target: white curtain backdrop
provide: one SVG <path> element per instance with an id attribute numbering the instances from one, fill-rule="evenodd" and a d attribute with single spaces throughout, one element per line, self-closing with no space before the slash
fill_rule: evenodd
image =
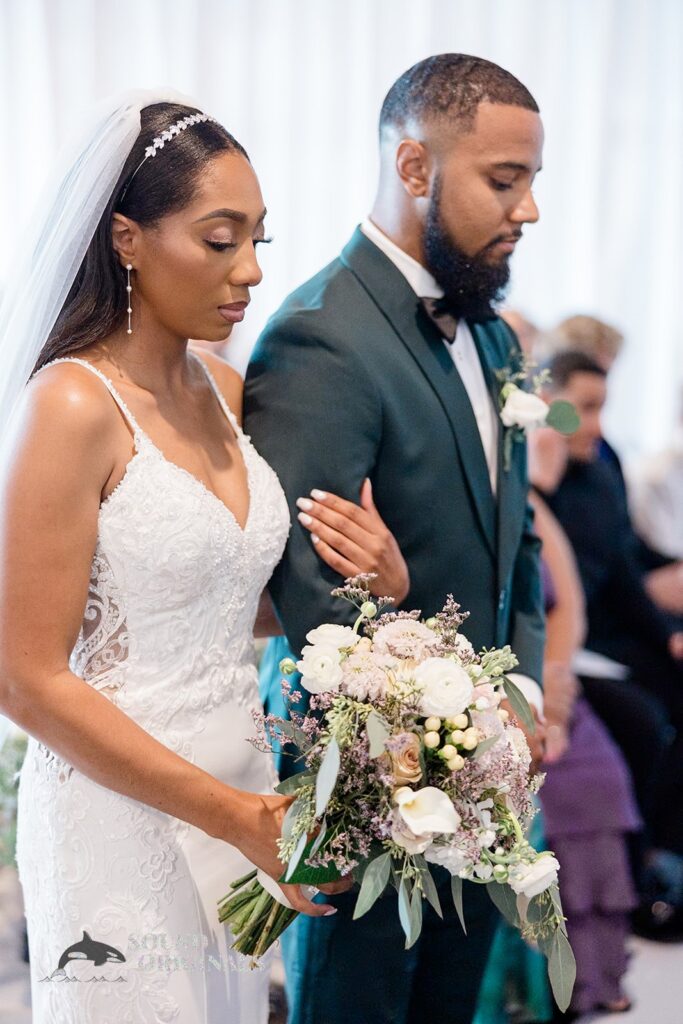
<path id="1" fill-rule="evenodd" d="M 588 311 L 622 327 L 629 343 L 614 372 L 608 416 L 608 434 L 626 455 L 665 446 L 671 436 L 683 372 L 682 314 L 683 270 L 683 7 L 681 0 L 0 0 L 0 80 L 3 114 L 0 132 L 0 287 L 40 184 L 64 135 L 91 101 L 124 88 L 168 84 L 195 96 L 202 107 L 223 121 L 246 147 L 261 178 L 275 242 L 263 255 L 265 280 L 255 294 L 249 318 L 231 342 L 230 359 L 242 370 L 259 329 L 289 290 L 335 256 L 372 201 L 376 168 L 376 122 L 381 100 L 393 80 L 411 64 L 434 52 L 464 51 L 495 60 L 521 78 L 538 99 L 546 127 L 545 163 L 536 188 L 542 221 L 528 231 L 515 259 L 511 302 L 546 328 L 567 314 Z"/>

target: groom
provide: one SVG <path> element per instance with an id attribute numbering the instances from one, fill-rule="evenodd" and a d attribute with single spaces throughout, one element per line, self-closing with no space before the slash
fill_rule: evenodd
<path id="1" fill-rule="evenodd" d="M 490 308 L 509 280 L 508 261 L 525 225 L 539 218 L 530 187 L 541 164 L 542 128 L 536 103 L 525 87 L 503 68 L 474 57 L 446 53 L 420 62 L 400 77 L 387 94 L 380 116 L 381 169 L 376 204 L 337 259 L 294 292 L 266 325 L 246 377 L 246 429 L 281 479 L 295 519 L 296 500 L 318 487 L 357 501 L 364 477 L 371 477 L 375 504 L 407 560 L 412 585 L 403 607 L 434 615 L 450 592 L 471 615 L 465 630 L 475 647 L 513 645 L 528 696 L 539 695 L 543 642 L 543 615 L 536 540 L 528 507 L 525 444 L 513 441 L 511 462 L 504 461 L 497 370 L 509 366 L 517 348 L 515 337 Z M 466 939 L 456 918 L 445 873 L 441 880 L 444 921 L 428 908 L 421 940 L 405 953 L 395 900 L 386 895 L 358 922 L 351 921 L 355 893 L 338 898 L 339 913 L 331 919 L 300 919 L 287 934 L 286 961 L 291 1024 L 470 1024 L 496 918 L 483 886 L 465 885 Z M 287 549 L 271 583 L 271 593 L 291 647 L 298 655 L 311 628 L 324 621 L 349 622 L 348 605 L 329 596 L 340 579 L 318 559 L 308 532 L 295 522 Z M 270 683 L 273 702 L 277 701 L 280 677 L 275 669 Z"/>

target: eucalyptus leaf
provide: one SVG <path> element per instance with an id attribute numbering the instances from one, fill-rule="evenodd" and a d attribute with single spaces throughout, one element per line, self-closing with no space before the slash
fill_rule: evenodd
<path id="1" fill-rule="evenodd" d="M 539 924 L 545 914 L 545 892 L 531 898 L 526 907 L 525 917 L 527 922 L 532 925 Z"/>
<path id="2" fill-rule="evenodd" d="M 472 758 L 473 760 L 477 760 L 498 743 L 500 739 L 500 736 L 496 735 L 487 738 L 477 745 L 473 753 Z"/>
<path id="3" fill-rule="evenodd" d="M 294 825 L 299 814 L 304 808 L 304 804 L 301 797 L 297 797 L 289 807 L 285 815 L 281 829 L 282 838 L 286 840 L 290 838 L 292 834 Z"/>
<path id="4" fill-rule="evenodd" d="M 359 918 L 369 911 L 386 887 L 389 880 L 391 869 L 391 856 L 388 852 L 382 854 L 369 863 L 364 871 L 360 891 L 356 903 L 353 915 L 354 920 Z"/>
<path id="5" fill-rule="evenodd" d="M 419 889 L 416 885 L 413 890 L 410 902 L 410 934 L 407 940 L 405 948 L 408 949 L 412 947 L 419 938 L 422 928 L 422 920 L 423 916 L 422 905 L 422 896 Z"/>
<path id="6" fill-rule="evenodd" d="M 576 410 L 572 403 L 562 400 L 555 400 L 550 404 L 545 423 L 563 435 L 570 435 L 576 432 L 580 424 L 580 420 Z"/>
<path id="7" fill-rule="evenodd" d="M 306 786 L 314 784 L 315 778 L 315 773 L 311 771 L 297 773 L 281 781 L 275 788 L 277 793 L 284 795 L 293 795 Z"/>
<path id="8" fill-rule="evenodd" d="M 400 922 L 406 937 L 406 945 L 410 942 L 411 932 L 410 901 L 407 885 L 405 879 L 401 877 L 398 893 L 398 909 Z"/>
<path id="9" fill-rule="evenodd" d="M 316 795 L 315 813 L 318 818 L 324 813 L 336 783 L 340 765 L 340 752 L 336 737 L 331 737 L 317 775 L 316 786 Z"/>
<path id="10" fill-rule="evenodd" d="M 463 894 L 462 892 L 463 880 L 458 876 L 454 874 L 451 878 L 451 889 L 454 905 L 457 913 L 464 933 L 467 934 L 465 922 L 463 900 Z"/>
<path id="11" fill-rule="evenodd" d="M 531 733 L 535 733 L 535 721 L 527 699 L 519 688 L 507 677 L 503 677 L 505 693 L 515 715 L 519 720 Z"/>
<path id="12" fill-rule="evenodd" d="M 285 881 L 289 883 L 307 845 L 307 836 L 304 832 L 299 839 L 288 864 L 285 876 Z"/>
<path id="13" fill-rule="evenodd" d="M 495 882 L 491 882 L 486 885 L 486 890 L 490 898 L 506 921 L 514 927 L 519 928 L 521 923 L 515 894 L 509 885 Z"/>
<path id="14" fill-rule="evenodd" d="M 443 913 L 440 902 L 437 889 L 431 873 L 428 868 L 424 872 L 420 872 L 424 895 L 439 917 L 443 918 Z"/>
<path id="15" fill-rule="evenodd" d="M 310 852 L 308 856 L 311 857 L 315 855 L 328 835 L 326 818 L 323 818 L 319 831 L 312 841 Z"/>
<path id="16" fill-rule="evenodd" d="M 549 890 L 555 912 L 561 920 L 560 921 L 559 926 L 566 936 L 567 933 L 567 929 L 562 906 L 558 883 L 554 883 Z"/>
<path id="17" fill-rule="evenodd" d="M 373 710 L 369 715 L 366 722 L 366 730 L 369 742 L 369 752 L 371 758 L 376 758 L 382 755 L 385 751 L 385 742 L 390 737 L 391 732 L 387 724 L 381 716 Z"/>
<path id="18" fill-rule="evenodd" d="M 536 940 L 539 950 L 543 956 L 549 959 L 551 954 L 554 940 L 554 932 L 550 934 L 545 932 L 538 935 Z"/>
<path id="19" fill-rule="evenodd" d="M 518 894 L 516 900 L 516 906 L 521 922 L 527 922 L 527 913 L 530 901 L 524 894 Z"/>
<path id="20" fill-rule="evenodd" d="M 310 743 L 305 733 L 291 721 L 287 720 L 283 720 L 278 723 L 277 730 L 288 740 L 298 747 L 307 747 Z"/>
<path id="21" fill-rule="evenodd" d="M 548 962 L 548 975 L 555 1000 L 560 1010 L 564 1012 L 569 1006 L 576 976 L 576 965 L 574 955 L 566 935 L 559 928 L 555 933 Z"/>

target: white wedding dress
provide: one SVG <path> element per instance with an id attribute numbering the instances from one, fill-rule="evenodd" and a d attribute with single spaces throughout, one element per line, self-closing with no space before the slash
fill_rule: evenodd
<path id="1" fill-rule="evenodd" d="M 271 791 L 275 780 L 269 755 L 257 752 L 248 741 L 255 731 L 251 711 L 260 709 L 252 635 L 259 597 L 283 551 L 289 528 L 289 509 L 276 476 L 245 437 L 207 369 L 208 378 L 235 433 L 246 464 L 250 495 L 248 519 L 243 531 L 228 508 L 193 475 L 168 461 L 139 427 L 109 380 L 89 363 L 73 359 L 101 378 L 132 428 L 135 451 L 122 481 L 100 507 L 98 537 L 82 629 L 71 660 L 72 670 L 173 751 L 232 786 L 255 792 Z M 268 970 L 251 970 L 230 951 L 230 933 L 218 923 L 216 902 L 250 866 L 234 848 L 181 821 L 98 785 L 32 739 L 20 777 L 18 859 L 29 931 L 34 1024 L 262 1024 L 268 1015 Z M 57 969 L 64 952 L 74 945 L 61 971 Z"/>

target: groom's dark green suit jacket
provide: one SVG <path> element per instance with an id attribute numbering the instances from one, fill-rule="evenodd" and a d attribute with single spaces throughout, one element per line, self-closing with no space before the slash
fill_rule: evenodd
<path id="1" fill-rule="evenodd" d="M 449 592 L 471 615 L 463 630 L 477 648 L 510 643 L 520 659 L 520 670 L 540 681 L 544 630 L 538 560 L 539 548 L 528 507 L 525 445 L 514 443 L 510 468 L 499 465 L 497 499 L 493 495 L 479 431 L 466 390 L 440 334 L 401 272 L 359 229 L 338 258 L 288 298 L 263 330 L 246 377 L 246 430 L 280 477 L 290 505 L 293 527 L 284 557 L 271 579 L 271 593 L 293 651 L 299 655 L 308 630 L 324 621 L 352 622 L 354 608 L 329 594 L 341 579 L 318 558 L 309 535 L 296 521 L 296 499 L 319 487 L 357 502 L 364 478 L 370 476 L 376 505 L 407 560 L 412 585 L 403 607 L 432 615 L 442 607 Z M 339 913 L 329 919 L 301 916 L 283 936 L 290 1024 L 427 1024 L 437 1019 L 444 1024 L 471 1022 L 494 925 L 492 905 L 480 886 L 468 886 L 464 895 L 468 937 L 464 942 L 445 871 L 435 870 L 445 913 L 442 921 L 428 908 L 421 940 L 406 953 L 394 900 L 383 897 L 361 921 L 352 921 L 355 893 L 335 898 Z M 499 392 L 494 370 L 508 364 L 515 339 L 501 320 L 470 325 L 494 400 Z M 268 709 L 283 712 L 278 666 L 287 644 L 272 640 L 261 673 Z"/>
<path id="2" fill-rule="evenodd" d="M 430 616 L 441 608 L 449 592 L 472 616 L 462 628 L 476 648 L 510 643 L 521 661 L 519 670 L 540 681 L 544 632 L 539 567 L 539 543 L 532 531 L 532 516 L 528 506 L 525 444 L 514 442 L 509 470 L 503 466 L 501 436 L 497 493 L 494 497 L 476 420 L 464 386 L 444 342 L 407 281 L 390 260 L 358 228 L 339 258 L 294 292 L 269 321 L 258 342 L 246 378 L 245 430 L 278 474 L 289 501 L 293 525 L 285 555 L 273 576 L 269 589 L 291 646 L 298 656 L 308 630 L 322 622 L 351 622 L 354 608 L 329 594 L 341 579 L 318 558 L 307 531 L 297 523 L 295 501 L 315 488 L 332 491 L 357 503 L 364 478 L 371 477 L 375 503 L 407 560 L 412 586 L 403 606 Z M 494 371 L 509 364 L 517 341 L 502 320 L 469 324 L 496 407 L 500 385 Z"/>

